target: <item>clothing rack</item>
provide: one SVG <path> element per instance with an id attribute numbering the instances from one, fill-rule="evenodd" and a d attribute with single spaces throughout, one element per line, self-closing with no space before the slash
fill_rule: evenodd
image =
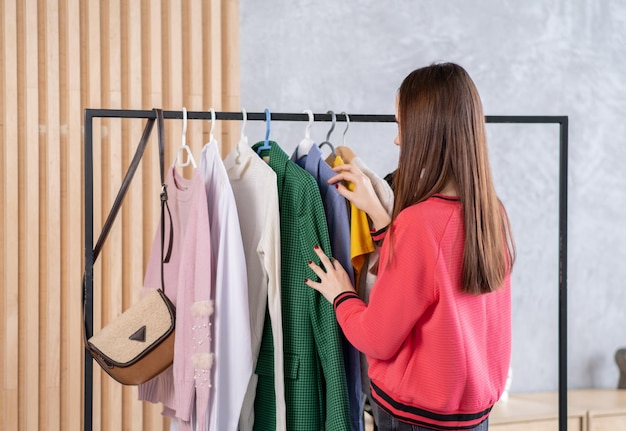
<path id="1" fill-rule="evenodd" d="M 567 431 L 567 220 L 568 156 L 568 116 L 485 116 L 486 123 L 553 124 L 559 124 L 559 182 L 558 275 L 558 317 L 559 347 L 558 351 L 559 369 L 558 375 L 559 385 L 559 431 Z M 84 109 L 84 210 L 85 218 L 84 245 L 85 261 L 83 298 L 85 306 L 85 339 L 91 338 L 93 331 L 93 251 L 94 247 L 93 176 L 93 118 L 118 118 L 141 119 L 156 118 L 153 110 L 93 109 Z M 92 431 L 93 385 L 93 361 L 87 349 L 84 350 L 84 365 L 83 430 Z M 333 121 L 333 116 L 339 121 L 349 121 L 355 123 L 391 123 L 396 121 L 394 115 L 381 115 L 314 113 L 313 117 L 316 122 L 326 122 Z M 282 121 L 301 122 L 310 121 L 307 113 L 269 113 L 270 121 Z M 243 120 L 243 112 L 214 112 L 214 120 Z M 213 113 L 206 111 L 190 111 L 185 114 L 188 120 L 211 120 Z M 266 112 L 251 112 L 246 115 L 248 121 L 266 121 Z M 164 111 L 164 119 L 183 119 L 183 111 Z"/>

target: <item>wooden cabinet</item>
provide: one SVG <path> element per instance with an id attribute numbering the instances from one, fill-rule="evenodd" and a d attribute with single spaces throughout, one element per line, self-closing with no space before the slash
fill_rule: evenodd
<path id="1" fill-rule="evenodd" d="M 568 408 L 583 409 L 586 411 L 588 431 L 609 431 L 626 430 L 626 390 L 608 389 L 586 389 L 584 390 L 572 390 L 568 391 Z M 519 395 L 528 398 L 539 399 L 545 402 L 557 402 L 558 396 L 556 393 L 544 393 L 542 394 L 535 394 Z"/>
<path id="2" fill-rule="evenodd" d="M 568 431 L 613 431 L 626 430 L 626 390 L 607 389 L 568 390 L 567 400 L 568 404 Z M 519 431 L 523 430 L 544 431 L 558 431 L 558 392 L 546 392 L 544 393 L 511 394 L 508 400 L 498 402 L 494 407 L 491 414 L 489 427 L 491 431 Z"/>
<path id="3" fill-rule="evenodd" d="M 568 404 L 573 405 L 584 405 L 587 410 L 588 422 L 588 431 L 605 431 L 626 430 L 626 390 L 599 390 L 578 390 L 568 392 Z"/>
<path id="4" fill-rule="evenodd" d="M 492 410 L 489 421 L 489 431 L 558 431 L 559 427 L 558 408 L 558 400 L 556 392 L 553 401 L 544 396 L 534 397 L 535 394 L 527 394 L 521 395 L 513 394 L 506 400 L 502 400 L 496 404 Z M 568 431 L 587 431 L 586 424 L 586 410 L 577 408 L 568 408 Z"/>

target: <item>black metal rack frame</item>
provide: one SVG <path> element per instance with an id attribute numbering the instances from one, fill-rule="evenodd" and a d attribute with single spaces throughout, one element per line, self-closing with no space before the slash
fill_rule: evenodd
<path id="1" fill-rule="evenodd" d="M 558 240 L 559 257 L 558 262 L 558 316 L 559 346 L 558 353 L 559 369 L 558 373 L 559 395 L 559 431 L 567 431 L 567 209 L 568 175 L 568 116 L 486 116 L 486 123 L 553 124 L 559 124 L 559 217 Z M 93 330 L 93 261 L 94 238 L 93 215 L 93 118 L 124 118 L 141 119 L 156 118 L 153 110 L 91 109 L 85 109 L 84 116 L 84 215 L 85 229 L 84 233 L 85 279 L 83 296 L 86 319 L 85 331 L 86 339 L 91 337 Z M 84 381 L 83 420 L 84 430 L 92 431 L 93 395 L 93 361 L 86 348 L 84 354 Z M 395 122 L 395 115 L 376 115 L 348 114 L 349 122 L 380 123 L 388 123 Z M 270 121 L 282 121 L 301 122 L 310 120 L 306 113 L 270 113 Z M 215 112 L 215 120 L 243 120 L 243 112 Z M 188 111 L 187 120 L 211 120 L 211 111 Z M 257 121 L 266 121 L 265 112 L 249 112 L 246 120 Z M 164 111 L 164 119 L 183 119 L 183 111 Z M 333 116 L 328 113 L 314 113 L 314 121 L 330 122 Z M 346 121 L 346 114 L 336 114 L 336 121 Z"/>

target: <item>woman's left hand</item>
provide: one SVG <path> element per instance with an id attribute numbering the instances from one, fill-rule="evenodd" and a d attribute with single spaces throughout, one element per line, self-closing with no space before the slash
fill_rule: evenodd
<path id="1" fill-rule="evenodd" d="M 319 266 L 314 262 L 309 262 L 309 266 L 319 278 L 319 282 L 308 279 L 304 280 L 306 284 L 319 292 L 332 304 L 337 295 L 347 291 L 355 292 L 347 272 L 337 260 L 333 259 L 329 259 L 319 246 L 315 246 L 314 251 L 318 256 L 323 267 Z"/>

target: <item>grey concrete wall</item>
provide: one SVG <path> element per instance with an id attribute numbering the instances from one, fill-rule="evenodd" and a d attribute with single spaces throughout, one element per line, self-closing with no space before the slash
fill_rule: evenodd
<path id="1" fill-rule="evenodd" d="M 569 290 L 568 387 L 616 387 L 619 374 L 612 355 L 626 343 L 626 288 L 626 197 L 625 188 L 626 132 L 626 3 L 621 0 L 437 1 L 240 0 L 241 61 L 241 104 L 249 111 L 300 112 L 305 109 L 370 114 L 393 114 L 395 93 L 402 79 L 413 69 L 438 61 L 455 61 L 466 68 L 477 84 L 487 115 L 568 115 L 570 122 L 569 137 L 568 286 Z M 514 289 L 513 392 L 556 390 L 558 385 L 558 127 L 554 125 L 522 125 L 492 124 L 488 126 L 491 160 L 498 192 L 509 210 L 517 242 L 518 259 L 513 276 Z M 352 124 L 345 141 L 381 176 L 394 169 L 398 154 L 393 142 L 395 126 Z M 272 137 L 290 154 L 304 134 L 304 123 L 272 123 Z M 263 139 L 264 125 L 248 123 L 250 141 Z M 325 138 L 329 123 L 314 124 L 313 137 L 319 142 Z M 340 145 L 344 124 L 340 122 L 330 141 Z"/>

